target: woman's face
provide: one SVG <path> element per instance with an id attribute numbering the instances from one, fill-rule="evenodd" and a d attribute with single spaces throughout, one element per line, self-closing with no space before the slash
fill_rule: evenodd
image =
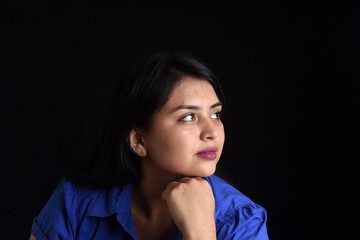
<path id="1" fill-rule="evenodd" d="M 224 128 L 219 116 L 222 106 L 211 84 L 207 81 L 186 77 L 177 84 L 168 101 L 159 112 L 154 115 L 152 124 L 149 129 L 142 134 L 146 149 L 147 154 L 142 160 L 143 171 L 152 171 L 156 174 L 161 174 L 166 173 L 178 176 L 197 176 L 204 177 L 212 175 L 216 169 L 216 165 L 220 157 L 223 148 L 224 140 Z"/>

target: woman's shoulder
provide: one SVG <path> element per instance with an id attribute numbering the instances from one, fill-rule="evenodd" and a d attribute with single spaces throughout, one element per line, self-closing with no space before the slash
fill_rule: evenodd
<path id="1" fill-rule="evenodd" d="M 97 198 L 102 194 L 104 190 L 102 189 L 97 189 L 84 186 L 75 183 L 71 181 L 64 178 L 60 181 L 52 195 L 49 201 L 53 198 L 56 199 L 61 199 L 64 204 L 68 206 L 72 205 L 78 209 L 81 205 L 88 205 L 92 203 L 90 202 L 96 201 Z"/>
<path id="2" fill-rule="evenodd" d="M 227 229 L 238 229 L 237 232 L 238 233 L 242 231 L 239 229 L 257 229 L 261 232 L 265 232 L 261 235 L 266 235 L 266 225 L 267 215 L 266 211 L 263 207 L 258 204 L 254 203 L 252 200 L 230 184 L 215 175 L 208 177 L 207 179 L 212 188 L 215 200 L 216 207 L 215 208 L 215 217 L 217 229 L 222 229 L 226 232 L 231 230 L 224 230 Z M 258 238 L 261 239 L 267 239 L 266 238 Z"/>
<path id="3" fill-rule="evenodd" d="M 215 199 L 215 201 L 219 204 L 226 202 L 230 200 L 235 200 L 236 204 L 237 205 L 233 207 L 239 207 L 243 205 L 245 205 L 249 203 L 253 203 L 252 200 L 242 193 L 237 189 L 233 186 L 225 181 L 219 177 L 215 175 L 213 175 L 207 178 L 207 179 L 210 184 L 212 188 Z"/>
<path id="4" fill-rule="evenodd" d="M 99 209 L 110 210 L 105 208 L 114 208 L 113 204 L 108 203 L 114 203 L 122 192 L 122 188 L 117 186 L 106 188 L 95 188 L 82 185 L 73 182 L 69 180 L 64 178 L 60 182 L 54 192 L 52 198 L 62 199 L 64 204 L 68 207 L 76 208 L 78 214 L 86 214 L 92 211 L 99 211 Z"/>
<path id="5" fill-rule="evenodd" d="M 236 209 L 250 204 L 255 204 L 252 200 L 237 189 L 232 185 L 221 178 L 215 175 L 213 175 L 207 178 L 207 179 L 212 188 L 216 204 L 223 207 L 228 206 L 229 206 Z"/>
<path id="6" fill-rule="evenodd" d="M 47 238 L 52 238 L 56 239 L 56 236 L 61 233 L 64 236 L 71 238 L 74 233 L 72 230 L 78 227 L 84 216 L 93 214 L 106 213 L 106 214 L 114 208 L 113 203 L 121 192 L 121 189 L 117 187 L 106 189 L 97 189 L 83 186 L 63 178 L 58 184 L 46 204 L 40 212 L 38 216 L 35 217 L 33 222 L 32 231 L 37 239 L 41 236 L 47 236 Z"/>

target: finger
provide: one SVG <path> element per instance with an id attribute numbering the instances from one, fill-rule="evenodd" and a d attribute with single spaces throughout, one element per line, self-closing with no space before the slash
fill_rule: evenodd
<path id="1" fill-rule="evenodd" d="M 194 180 L 203 181 L 207 181 L 200 177 L 185 177 L 183 178 L 182 178 L 176 181 L 183 183 L 187 183 Z"/>
<path id="2" fill-rule="evenodd" d="M 162 192 L 161 197 L 164 201 L 167 207 L 167 201 L 169 198 L 171 191 L 170 189 L 166 189 Z"/>
<path id="3" fill-rule="evenodd" d="M 186 183 L 193 178 L 189 177 L 184 177 L 182 178 L 177 180 L 177 182 L 184 183 Z"/>
<path id="4" fill-rule="evenodd" d="M 205 180 L 201 177 L 194 177 L 194 179 L 201 180 Z"/>
<path id="5" fill-rule="evenodd" d="M 173 181 L 171 182 L 166 185 L 166 189 L 169 189 L 170 190 L 176 187 L 181 183 L 177 181 Z"/>

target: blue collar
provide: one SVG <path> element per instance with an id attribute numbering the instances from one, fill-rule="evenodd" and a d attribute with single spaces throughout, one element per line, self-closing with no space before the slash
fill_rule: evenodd
<path id="1" fill-rule="evenodd" d="M 90 205 L 86 213 L 87 216 L 104 217 L 108 217 L 116 213 L 117 213 L 117 219 L 120 224 L 126 232 L 127 232 L 136 240 L 136 236 L 135 229 L 131 209 L 131 184 L 126 184 L 122 189 L 119 187 L 113 187 L 107 190 L 102 190 L 96 198 Z"/>

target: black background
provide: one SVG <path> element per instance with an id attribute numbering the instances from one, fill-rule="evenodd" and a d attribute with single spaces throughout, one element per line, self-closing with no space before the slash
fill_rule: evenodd
<path id="1" fill-rule="evenodd" d="M 90 137 L 121 67 L 130 59 L 151 50 L 165 47 L 189 50 L 209 64 L 222 83 L 225 91 L 227 103 L 224 121 L 226 134 L 226 141 L 220 167 L 235 186 L 254 201 L 265 207 L 268 212 L 268 232 L 271 239 L 346 239 L 358 230 L 356 194 L 359 186 L 355 182 L 360 171 L 355 163 L 360 159 L 358 154 L 359 70 L 360 10 L 351 6 L 327 3 L 274 3 L 232 4 L 203 2 L 180 2 L 168 4 L 118 3 L 87 1 L 62 1 L 58 4 L 41 1 L 12 1 L 2 6 L 1 50 L 2 62 L 0 98 L 1 116 L 0 140 L 1 234 L 9 239 L 26 239 L 30 235 L 32 220 L 44 205 L 60 179 L 62 171 L 75 165 L 84 154 Z"/>

